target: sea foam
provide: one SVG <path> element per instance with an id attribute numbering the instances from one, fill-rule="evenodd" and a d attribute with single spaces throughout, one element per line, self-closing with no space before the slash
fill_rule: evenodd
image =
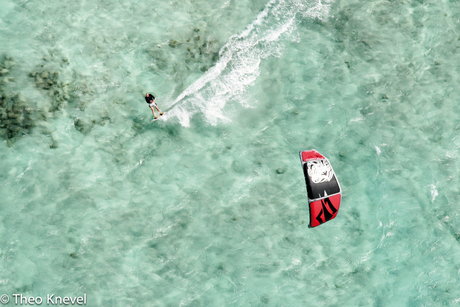
<path id="1" fill-rule="evenodd" d="M 229 101 L 237 101 L 245 107 L 252 107 L 257 102 L 244 95 L 247 87 L 253 85 L 260 73 L 260 65 L 262 60 L 271 57 L 278 57 L 282 55 L 284 47 L 283 40 L 288 39 L 296 40 L 295 32 L 298 21 L 302 18 L 311 18 L 326 19 L 329 13 L 331 1 L 299 1 L 271 0 L 245 30 L 238 34 L 232 36 L 219 52 L 219 59 L 216 64 L 180 94 L 168 107 L 169 113 L 164 118 L 177 117 L 183 126 L 189 126 L 191 116 L 200 111 L 211 125 L 216 125 L 219 120 L 225 122 L 230 120 L 224 112 L 224 108 Z"/>

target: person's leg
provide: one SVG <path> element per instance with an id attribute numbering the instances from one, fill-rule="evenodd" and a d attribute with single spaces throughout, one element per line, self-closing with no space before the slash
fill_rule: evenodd
<path id="1" fill-rule="evenodd" d="M 161 112 L 157 105 L 155 105 L 155 107 L 158 111 L 160 114 Z"/>
<path id="2" fill-rule="evenodd" d="M 154 108 L 152 107 L 150 107 L 155 118 L 156 118 L 155 111 L 154 113 Z"/>

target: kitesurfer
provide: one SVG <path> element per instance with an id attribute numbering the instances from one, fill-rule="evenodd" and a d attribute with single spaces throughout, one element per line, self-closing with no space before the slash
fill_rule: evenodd
<path id="1" fill-rule="evenodd" d="M 154 108 L 156 108 L 160 114 L 158 115 L 160 116 L 164 114 L 160 111 L 160 110 L 155 102 L 155 98 L 152 94 L 146 93 L 145 99 L 146 101 L 149 105 L 150 109 L 151 109 L 155 119 L 157 118 L 157 117 L 155 113 Z"/>

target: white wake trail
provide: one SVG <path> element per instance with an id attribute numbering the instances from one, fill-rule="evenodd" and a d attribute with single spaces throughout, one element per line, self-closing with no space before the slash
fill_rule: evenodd
<path id="1" fill-rule="evenodd" d="M 237 100 L 246 107 L 253 106 L 243 98 L 243 94 L 248 86 L 253 85 L 260 73 L 260 62 L 264 59 L 273 56 L 279 57 L 282 53 L 284 46 L 281 42 L 281 38 L 289 38 L 296 27 L 296 19 L 299 14 L 303 17 L 323 19 L 328 16 L 332 0 L 315 0 L 311 1 L 293 0 L 271 0 L 255 19 L 242 33 L 232 36 L 219 52 L 219 59 L 213 67 L 181 93 L 169 107 L 165 119 L 176 116 L 183 126 L 190 126 L 190 116 L 200 111 L 211 125 L 215 125 L 219 121 L 229 121 L 223 113 L 223 109 L 228 101 Z"/>

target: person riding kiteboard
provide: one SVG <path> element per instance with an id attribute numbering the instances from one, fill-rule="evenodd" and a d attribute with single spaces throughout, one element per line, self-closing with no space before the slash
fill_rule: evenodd
<path id="1" fill-rule="evenodd" d="M 156 108 L 160 114 L 158 115 L 160 116 L 164 114 L 160 111 L 160 110 L 155 102 L 155 98 L 152 94 L 146 93 L 145 99 L 146 101 L 149 105 L 150 109 L 151 109 L 154 116 L 154 119 L 157 119 L 157 117 L 154 110 Z"/>

